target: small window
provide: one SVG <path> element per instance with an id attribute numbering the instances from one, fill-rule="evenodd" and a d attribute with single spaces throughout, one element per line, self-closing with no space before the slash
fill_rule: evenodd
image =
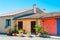
<path id="1" fill-rule="evenodd" d="M 9 27 L 10 25 L 11 27 L 11 19 L 6 19 L 6 24 L 5 28 Z"/>

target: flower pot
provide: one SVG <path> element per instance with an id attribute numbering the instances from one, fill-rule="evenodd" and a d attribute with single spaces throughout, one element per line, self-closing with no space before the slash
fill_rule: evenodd
<path id="1" fill-rule="evenodd" d="M 13 33 L 13 36 L 17 36 L 17 33 Z"/>

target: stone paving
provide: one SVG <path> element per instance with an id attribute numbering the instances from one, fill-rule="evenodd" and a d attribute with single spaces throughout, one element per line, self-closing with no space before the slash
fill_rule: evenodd
<path id="1" fill-rule="evenodd" d="M 30 37 L 32 38 L 27 37 L 23 37 L 15 36 L 17 37 L 12 36 L 2 35 L 0 35 L 0 40 L 60 40 L 59 38 L 47 38 L 35 37 Z"/>

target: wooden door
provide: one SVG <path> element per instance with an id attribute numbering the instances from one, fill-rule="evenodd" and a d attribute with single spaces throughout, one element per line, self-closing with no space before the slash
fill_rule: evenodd
<path id="1" fill-rule="evenodd" d="M 24 22 L 20 21 L 18 23 L 18 30 L 21 29 L 23 29 L 23 23 Z"/>
<path id="2" fill-rule="evenodd" d="M 34 26 L 35 28 L 36 21 L 31 21 L 31 33 L 35 33 L 35 31 Z"/>

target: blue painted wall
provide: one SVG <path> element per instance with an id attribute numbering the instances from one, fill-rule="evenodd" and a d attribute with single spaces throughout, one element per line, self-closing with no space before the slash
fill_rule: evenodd
<path id="1" fill-rule="evenodd" d="M 57 35 L 60 36 L 60 18 L 58 18 L 57 21 Z"/>

